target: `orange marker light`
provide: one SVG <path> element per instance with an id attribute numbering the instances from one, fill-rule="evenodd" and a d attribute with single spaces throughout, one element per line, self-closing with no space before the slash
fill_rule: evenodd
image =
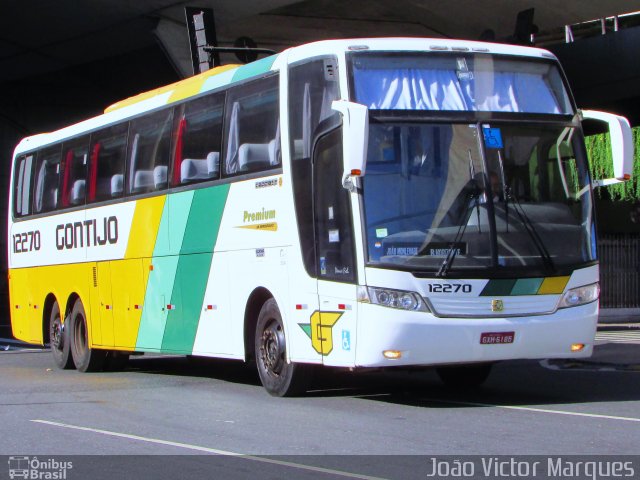
<path id="1" fill-rule="evenodd" d="M 585 345 L 581 343 L 574 343 L 576 344 L 572 344 L 571 347 L 570 346 L 572 352 L 578 352 L 584 349 Z"/>
<path id="2" fill-rule="evenodd" d="M 388 359 L 394 360 L 395 359 L 399 359 L 403 356 L 401 351 L 393 350 L 386 350 L 384 351 L 383 352 L 383 356 Z"/>

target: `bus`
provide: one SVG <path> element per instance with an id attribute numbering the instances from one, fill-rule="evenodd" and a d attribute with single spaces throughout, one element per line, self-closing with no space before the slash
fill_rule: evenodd
<path id="1" fill-rule="evenodd" d="M 322 41 L 292 48 L 249 64 L 224 66 L 114 104 L 103 114 L 60 130 L 23 139 L 13 153 L 8 231 L 8 255 L 12 329 L 14 336 L 29 343 L 50 344 L 55 365 L 84 372 L 122 367 L 130 354 L 159 353 L 222 358 L 255 363 L 263 386 L 274 396 L 297 395 L 311 387 L 312 373 L 321 366 L 360 369 L 434 366 L 446 384 L 458 386 L 481 385 L 495 362 L 512 359 L 579 358 L 592 354 L 598 314 L 599 281 L 593 196 L 581 121 L 600 120 L 610 131 L 615 177 L 600 184 L 628 180 L 633 153 L 629 123 L 616 115 L 578 110 L 557 59 L 546 50 L 507 45 L 421 37 Z"/>

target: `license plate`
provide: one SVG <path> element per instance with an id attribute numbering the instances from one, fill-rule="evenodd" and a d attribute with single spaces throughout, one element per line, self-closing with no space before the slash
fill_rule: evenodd
<path id="1" fill-rule="evenodd" d="M 484 345 L 505 344 L 513 343 L 515 336 L 515 332 L 486 332 L 482 333 L 480 339 L 480 343 Z"/>

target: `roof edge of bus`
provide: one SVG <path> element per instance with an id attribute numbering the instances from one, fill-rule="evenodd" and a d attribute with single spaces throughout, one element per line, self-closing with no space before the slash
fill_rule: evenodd
<path id="1" fill-rule="evenodd" d="M 223 66 L 215 67 L 202 73 L 178 81 L 173 83 L 156 88 L 152 90 L 146 91 L 119 101 L 105 108 L 104 113 L 108 113 L 143 101 L 168 92 L 173 92 L 171 99 L 176 94 L 183 98 L 188 97 L 196 87 L 201 87 L 205 80 L 211 77 L 236 68 L 240 67 L 240 65 L 234 64 L 228 64 Z"/>
<path id="2" fill-rule="evenodd" d="M 275 54 L 246 64 L 229 64 L 217 67 L 179 81 L 153 89 L 125 99 L 115 103 L 105 109 L 103 113 L 108 113 L 152 99 L 163 95 L 167 95 L 166 104 L 170 104 L 212 89 L 221 86 L 229 84 L 248 78 L 262 74 L 270 70 L 279 55 Z"/>
<path id="3" fill-rule="evenodd" d="M 469 47 L 469 50 L 487 48 L 489 53 L 525 55 L 530 56 L 543 56 L 547 58 L 557 58 L 553 53 L 543 48 L 532 46 L 526 46 L 503 43 L 464 39 L 459 39 L 432 37 L 359 37 L 340 39 L 330 39 L 320 40 L 292 47 L 287 50 L 294 52 L 305 51 L 311 48 L 327 45 L 339 46 L 340 49 L 345 50 L 366 46 L 372 50 L 398 50 L 398 43 L 404 43 L 404 49 L 411 44 L 411 48 L 427 51 L 431 49 L 437 50 L 441 47 Z M 425 41 L 429 44 L 424 45 Z"/>

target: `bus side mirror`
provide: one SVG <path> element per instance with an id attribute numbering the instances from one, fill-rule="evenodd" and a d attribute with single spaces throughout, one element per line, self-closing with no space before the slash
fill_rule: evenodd
<path id="1" fill-rule="evenodd" d="M 633 166 L 633 145 L 632 132 L 629 124 L 626 118 L 616 115 L 599 111 L 583 110 L 582 113 L 583 120 L 594 120 L 606 123 L 608 126 L 611 142 L 613 164 L 614 178 L 597 180 L 593 182 L 594 186 L 605 186 L 630 180 Z"/>
<path id="2" fill-rule="evenodd" d="M 344 187 L 350 191 L 354 191 L 353 177 L 359 177 L 365 174 L 368 141 L 368 108 L 363 105 L 343 100 L 332 101 L 332 109 L 341 113 L 343 121 L 343 165 L 344 167 L 342 181 Z"/>

